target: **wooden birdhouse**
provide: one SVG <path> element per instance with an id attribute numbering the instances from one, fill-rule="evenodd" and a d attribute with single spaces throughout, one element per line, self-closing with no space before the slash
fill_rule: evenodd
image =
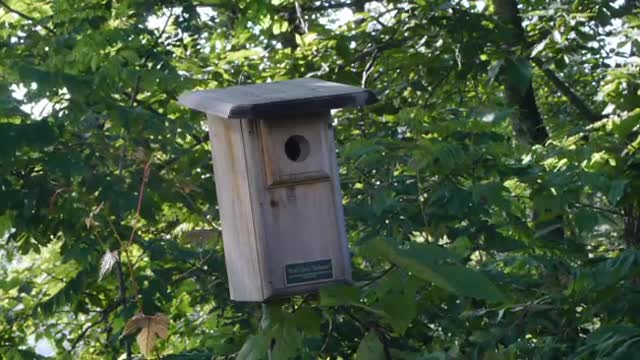
<path id="1" fill-rule="evenodd" d="M 274 297 L 311 292 L 325 284 L 351 281 L 350 255 L 346 235 L 330 109 L 368 105 L 376 101 L 375 96 L 366 89 L 310 78 L 233 87 L 223 89 L 188 92 L 180 96 L 179 103 L 207 114 L 212 150 L 216 188 L 222 228 L 222 233 L 231 298 L 240 301 L 261 301 Z"/>

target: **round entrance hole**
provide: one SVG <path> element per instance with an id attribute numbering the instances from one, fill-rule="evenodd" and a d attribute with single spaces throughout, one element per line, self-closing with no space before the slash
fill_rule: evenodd
<path id="1" fill-rule="evenodd" d="M 284 147 L 285 153 L 288 159 L 295 162 L 301 162 L 305 160 L 308 156 L 310 151 L 310 145 L 307 139 L 300 135 L 293 135 L 286 140 Z"/>

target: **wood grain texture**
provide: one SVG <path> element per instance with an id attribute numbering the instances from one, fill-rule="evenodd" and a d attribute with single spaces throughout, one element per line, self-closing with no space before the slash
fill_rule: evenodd
<path id="1" fill-rule="evenodd" d="M 253 178 L 262 183 L 262 191 L 258 190 L 260 221 L 263 239 L 269 279 L 270 297 L 286 296 L 291 294 L 312 292 L 329 283 L 351 281 L 351 268 L 337 171 L 335 147 L 333 143 L 333 131 L 330 127 L 331 118 L 328 112 L 310 116 L 302 120 L 297 116 L 266 120 L 256 120 L 258 141 L 250 141 L 254 145 L 248 152 L 253 153 L 247 158 L 259 158 L 269 152 L 273 152 L 269 160 L 263 162 L 264 168 L 250 166 Z M 317 261 L 331 258 L 333 278 L 317 282 L 289 286 L 285 280 L 285 265 Z M 285 141 L 290 135 L 303 134 L 308 137 L 313 145 L 308 159 L 309 163 L 301 168 L 292 167 L 291 161 L 282 155 Z M 273 186 L 268 174 L 270 168 L 274 169 L 274 164 L 267 163 L 277 157 L 276 171 L 293 172 L 299 171 L 303 173 L 326 172 L 326 176 L 313 182 L 301 182 L 299 177 L 279 178 L 278 186 Z M 314 158 L 312 153 L 317 153 L 318 157 Z"/>
<path id="2" fill-rule="evenodd" d="M 259 251 L 253 212 L 249 178 L 247 168 L 243 135 L 242 123 L 209 115 L 208 120 L 212 151 L 217 196 L 222 226 L 222 233 L 227 271 L 231 298 L 240 301 L 262 301 L 265 297 L 263 286 L 262 252 Z"/>
<path id="3" fill-rule="evenodd" d="M 334 205 L 336 210 L 334 214 L 336 218 L 339 235 L 339 249 L 343 263 L 343 281 L 347 283 L 352 283 L 351 254 L 348 244 L 349 244 L 346 229 L 346 222 L 344 212 L 338 161 L 337 160 L 337 152 L 335 138 L 335 129 L 332 125 L 328 131 L 328 138 L 330 169 L 332 169 L 331 177 L 334 188 Z M 329 124 L 332 124 L 332 120 L 330 114 L 326 114 Z"/>
<path id="4" fill-rule="evenodd" d="M 357 87 L 311 78 L 304 78 L 286 81 L 249 85 L 235 86 L 222 89 L 187 92 L 180 96 L 179 103 L 193 109 L 218 116 L 231 119 L 252 118 L 265 118 L 276 117 L 287 114 L 300 114 L 339 108 L 364 106 L 378 101 L 375 96 L 370 90 Z"/>
<path id="5" fill-rule="evenodd" d="M 258 249 L 259 255 L 263 260 L 261 263 L 261 271 L 263 291 L 263 300 L 273 296 L 273 285 L 271 281 L 268 253 L 269 253 L 269 243 L 264 223 L 265 207 L 270 206 L 265 201 L 264 193 L 266 190 L 266 183 L 265 170 L 262 146 L 260 138 L 259 124 L 260 120 L 254 119 L 241 119 L 245 148 L 246 167 L 248 176 L 248 185 L 251 193 L 254 194 L 251 198 L 251 204 L 255 229 L 256 248 Z"/>

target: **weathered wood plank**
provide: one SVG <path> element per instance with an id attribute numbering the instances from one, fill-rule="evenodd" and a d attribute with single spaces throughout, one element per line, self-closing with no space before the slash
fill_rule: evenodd
<path id="1" fill-rule="evenodd" d="M 251 199 L 251 194 L 245 154 L 245 148 L 241 122 L 229 121 L 209 114 L 209 130 L 212 147 L 212 151 L 217 197 L 222 226 L 222 234 L 231 298 L 240 301 L 262 301 L 265 296 L 263 289 L 261 253 L 257 246 L 256 232 Z"/>
<path id="2" fill-rule="evenodd" d="M 255 231 L 256 246 L 261 260 L 263 295 L 264 299 L 269 298 L 273 293 L 273 285 L 270 277 L 268 251 L 269 244 L 264 225 L 264 220 L 265 206 L 269 206 L 265 201 L 263 194 L 265 191 L 265 169 L 263 157 L 263 152 L 260 140 L 259 124 L 260 120 L 254 119 L 241 119 L 245 148 L 245 155 L 247 167 L 248 181 L 251 194 L 252 212 Z"/>
<path id="3" fill-rule="evenodd" d="M 328 132 L 328 149 L 330 164 L 332 183 L 334 187 L 334 195 L 333 199 L 335 208 L 334 216 L 336 217 L 339 238 L 338 245 L 338 250 L 341 256 L 342 260 L 341 266 L 344 266 L 340 270 L 343 275 L 342 280 L 347 283 L 352 283 L 351 255 L 346 229 L 346 223 L 344 214 L 343 201 L 338 163 L 337 158 L 337 152 L 335 138 L 335 129 L 332 125 Z M 331 114 L 327 114 L 328 123 L 332 124 Z"/>

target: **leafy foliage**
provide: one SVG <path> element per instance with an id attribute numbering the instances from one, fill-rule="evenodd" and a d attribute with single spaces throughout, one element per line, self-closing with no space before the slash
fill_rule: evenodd
<path id="1" fill-rule="evenodd" d="M 137 353 L 169 359 L 363 358 L 410 359 L 633 358 L 639 351 L 640 305 L 640 63 L 638 59 L 640 18 L 637 1 L 574 0 L 412 1 L 215 0 L 127 1 L 115 0 L 0 0 L 0 359 L 135 358 Z M 211 159 L 203 117 L 175 103 L 182 91 L 311 76 L 375 89 L 381 101 L 373 107 L 335 112 L 341 181 L 356 283 L 264 305 L 229 301 Z M 128 334 L 140 330 L 137 348 Z"/>

